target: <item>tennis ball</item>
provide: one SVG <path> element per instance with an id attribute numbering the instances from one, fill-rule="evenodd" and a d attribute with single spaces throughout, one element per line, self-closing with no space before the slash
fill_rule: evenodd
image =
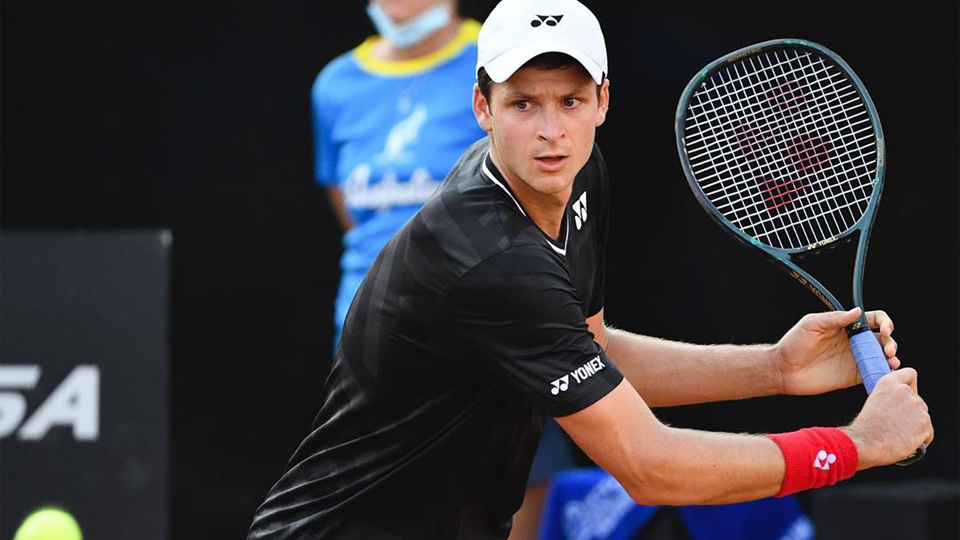
<path id="1" fill-rule="evenodd" d="M 72 515 L 62 509 L 54 508 L 42 508 L 30 514 L 17 530 L 12 540 L 82 540 L 82 535 L 79 525 Z"/>

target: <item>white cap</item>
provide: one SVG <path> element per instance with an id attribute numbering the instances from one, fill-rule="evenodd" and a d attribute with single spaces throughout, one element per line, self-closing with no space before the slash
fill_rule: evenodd
<path id="1" fill-rule="evenodd" d="M 502 0 L 492 11 L 480 29 L 478 40 L 478 55 L 477 72 L 482 66 L 494 82 L 503 82 L 528 61 L 541 54 L 552 52 L 565 53 L 578 61 L 599 85 L 607 72 L 607 57 L 604 39 L 599 22 L 595 16 L 586 6 L 575 0 Z"/>

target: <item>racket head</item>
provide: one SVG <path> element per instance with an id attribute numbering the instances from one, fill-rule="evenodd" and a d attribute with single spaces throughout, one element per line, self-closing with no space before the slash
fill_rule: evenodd
<path id="1" fill-rule="evenodd" d="M 688 184 L 704 210 L 736 239 L 765 253 L 792 273 L 802 273 L 804 283 L 828 305 L 839 310 L 840 304 L 814 279 L 789 261 L 791 256 L 819 251 L 860 231 L 860 251 L 864 252 L 882 191 L 886 157 L 882 129 L 875 106 L 862 82 L 844 60 L 824 46 L 801 39 L 776 39 L 742 48 L 705 66 L 687 85 L 677 106 L 675 129 L 678 152 Z"/>

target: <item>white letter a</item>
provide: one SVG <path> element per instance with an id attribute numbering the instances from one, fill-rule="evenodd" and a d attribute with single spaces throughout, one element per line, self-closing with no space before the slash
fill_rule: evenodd
<path id="1" fill-rule="evenodd" d="M 73 436 L 78 440 L 96 440 L 99 433 L 99 371 L 97 366 L 82 365 L 75 368 L 22 427 L 17 436 L 24 440 L 41 440 L 52 427 L 59 425 L 73 425 Z"/>

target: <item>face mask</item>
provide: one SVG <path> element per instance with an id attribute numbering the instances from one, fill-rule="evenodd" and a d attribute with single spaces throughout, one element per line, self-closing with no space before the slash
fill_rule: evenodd
<path id="1" fill-rule="evenodd" d="M 367 13 L 379 34 L 400 48 L 407 48 L 422 41 L 447 24 L 451 18 L 450 9 L 445 5 L 439 4 L 400 24 L 393 21 L 377 3 L 370 1 L 367 7 Z"/>

